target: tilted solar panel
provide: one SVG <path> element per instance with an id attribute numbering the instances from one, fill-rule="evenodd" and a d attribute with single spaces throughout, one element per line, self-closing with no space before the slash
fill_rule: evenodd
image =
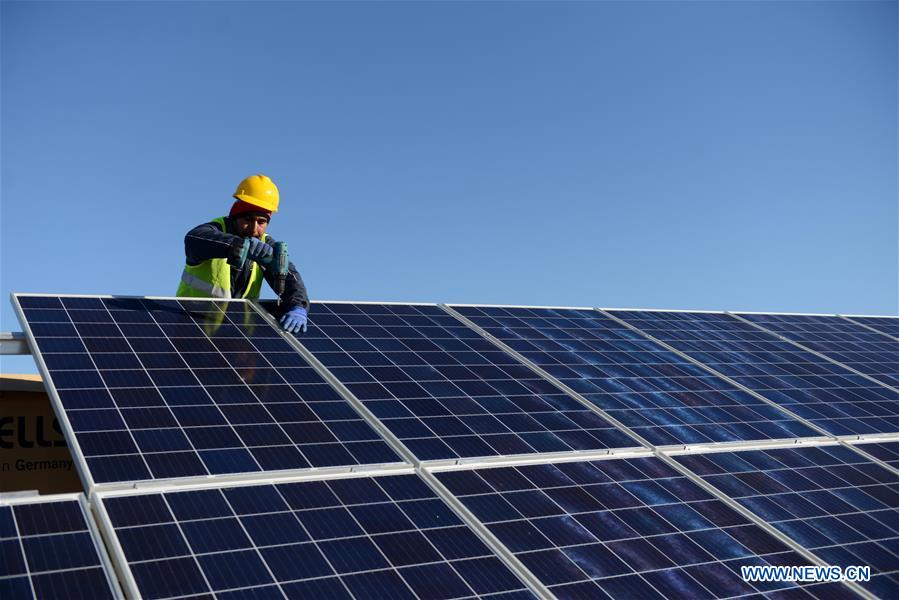
<path id="1" fill-rule="evenodd" d="M 309 331 L 299 340 L 353 394 L 420 460 L 432 460 L 635 447 L 640 445 L 610 423 L 438 307 L 431 305 L 314 303 Z"/>
<path id="2" fill-rule="evenodd" d="M 854 447 L 873 456 L 878 459 L 898 469 L 899 469 L 899 442 L 884 442 L 882 443 L 873 443 L 855 444 Z"/>
<path id="3" fill-rule="evenodd" d="M 0 500 L 0 598 L 12 600 L 21 598 L 83 600 L 121 597 L 115 577 L 108 568 L 108 559 L 82 500 L 66 495 L 62 498 L 48 499 L 37 497 L 12 500 Z"/>
<path id="4" fill-rule="evenodd" d="M 840 584 L 801 587 L 791 582 L 749 584 L 742 579 L 740 567 L 758 565 L 809 565 L 799 554 L 658 458 L 653 457 L 508 467 L 436 473 L 436 477 L 558 598 L 726 598 L 779 591 L 793 592 L 792 597 L 849 597 L 853 593 Z"/>
<path id="5" fill-rule="evenodd" d="M 895 598 L 899 593 L 899 475 L 844 446 L 821 446 L 680 456 L 676 460 L 832 566 L 871 566 L 871 582 L 860 584 L 882 598 Z"/>
<path id="6" fill-rule="evenodd" d="M 602 409 L 654 445 L 762 440 L 821 436 L 818 432 L 766 402 L 757 398 L 594 310 L 468 306 L 451 306 L 458 312 Z"/>
<path id="7" fill-rule="evenodd" d="M 899 394 L 864 377 L 724 313 L 661 312 L 616 310 L 608 312 L 721 373 L 834 435 L 859 435 L 899 431 Z"/>
<path id="8" fill-rule="evenodd" d="M 397 454 L 344 398 L 315 371 L 280 333 L 243 301 L 173 300 L 97 297 L 16 296 L 25 328 L 35 339 L 39 363 L 46 365 L 46 384 L 59 400 L 60 421 L 67 427 L 73 452 L 86 460 L 85 485 L 305 468 L 340 467 L 401 462 Z"/>
<path id="9" fill-rule="evenodd" d="M 312 598 L 372 600 L 387 598 L 491 598 L 506 600 L 535 598 L 527 586 L 435 492 L 416 475 L 385 476 L 119 496 L 103 494 L 98 502 L 124 555 L 125 580 L 131 594 L 147 599 L 177 597 L 252 598 Z"/>
<path id="10" fill-rule="evenodd" d="M 853 316 L 848 318 L 853 321 L 870 327 L 887 334 L 895 338 L 899 338 L 899 318 L 895 317 L 875 317 Z"/>
<path id="11" fill-rule="evenodd" d="M 741 317 L 824 355 L 895 388 L 899 383 L 899 342 L 842 318 L 835 316 L 736 313 Z"/>

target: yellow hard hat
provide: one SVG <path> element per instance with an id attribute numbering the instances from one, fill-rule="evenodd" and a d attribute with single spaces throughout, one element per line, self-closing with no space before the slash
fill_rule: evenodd
<path id="1" fill-rule="evenodd" d="M 237 199 L 262 208 L 273 213 L 277 212 L 279 203 L 279 192 L 277 187 L 273 181 L 267 176 L 260 174 L 256 174 L 246 178 L 239 183 L 233 197 Z"/>

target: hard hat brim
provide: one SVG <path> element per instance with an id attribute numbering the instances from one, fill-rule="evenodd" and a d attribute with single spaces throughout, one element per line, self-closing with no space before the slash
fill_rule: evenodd
<path id="1" fill-rule="evenodd" d="M 274 202 L 267 202 L 264 200 L 244 194 L 234 194 L 233 197 L 238 200 L 257 206 L 269 212 L 273 213 L 277 212 L 277 207 Z"/>

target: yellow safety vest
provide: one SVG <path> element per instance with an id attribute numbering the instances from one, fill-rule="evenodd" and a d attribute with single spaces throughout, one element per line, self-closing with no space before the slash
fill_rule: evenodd
<path id="1" fill-rule="evenodd" d="M 195 266 L 185 265 L 176 294 L 179 297 L 220 298 L 231 299 L 231 267 L 228 263 L 227 258 L 217 258 L 207 260 Z M 256 263 L 252 262 L 250 278 L 245 293 L 240 297 L 254 299 L 259 298 L 264 277 L 262 269 Z M 226 232 L 225 217 L 220 217 L 210 221 L 219 224 L 222 230 Z M 265 233 L 261 241 L 265 241 L 269 237 Z"/>

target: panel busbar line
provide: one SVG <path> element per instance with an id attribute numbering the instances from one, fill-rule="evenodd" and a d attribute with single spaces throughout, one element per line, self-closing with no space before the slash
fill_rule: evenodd
<path id="1" fill-rule="evenodd" d="M 0 598 L 8 599 L 33 598 L 50 598 L 62 600 L 92 600 L 106 598 L 121 598 L 121 593 L 95 526 L 92 522 L 83 497 L 67 494 L 50 499 L 38 497 L 7 499 L 0 498 Z"/>
<path id="2" fill-rule="evenodd" d="M 87 486 L 153 480 L 279 472 L 300 469 L 352 469 L 364 465 L 394 464 L 404 462 L 364 418 L 294 350 L 292 346 L 245 301 L 15 295 L 13 299 L 34 348 L 61 422 L 65 424 L 73 452 L 83 456 L 82 476 Z"/>
<path id="3" fill-rule="evenodd" d="M 881 598 L 894 597 L 899 593 L 899 475 L 845 446 L 839 445 L 685 455 L 673 458 L 687 468 L 829 564 L 845 568 L 849 566 L 871 566 L 871 581 L 858 584 Z"/>
<path id="4" fill-rule="evenodd" d="M 894 388 L 899 384 L 899 342 L 884 334 L 874 332 L 867 328 L 837 316 L 780 314 L 733 313 L 737 316 L 810 349 Z"/>
<path id="5" fill-rule="evenodd" d="M 523 600 L 537 597 L 524 582 L 417 474 L 340 478 L 325 480 L 134 494 L 100 492 L 97 497 L 100 519 L 122 554 L 117 557 L 131 595 L 147 599 L 215 597 L 220 599 L 253 598 L 403 599 L 428 598 L 492 598 L 496 600 Z"/>
<path id="6" fill-rule="evenodd" d="M 725 598 L 780 591 L 790 591 L 797 597 L 853 596 L 852 592 L 841 584 L 801 585 L 792 582 L 750 584 L 741 579 L 740 566 L 763 565 L 809 565 L 802 556 L 657 457 L 627 459 L 615 458 L 586 462 L 570 462 L 438 472 L 433 475 L 559 598 Z"/>
<path id="7" fill-rule="evenodd" d="M 314 303 L 308 331 L 297 340 L 320 362 L 421 461 L 475 459 L 640 447 L 639 443 L 575 399 L 435 305 L 343 303 Z"/>
<path id="8" fill-rule="evenodd" d="M 899 431 L 899 405 L 896 392 L 814 353 L 802 349 L 729 314 L 719 313 L 607 310 L 611 314 L 779 405 L 834 436 L 867 435 Z"/>
<path id="9" fill-rule="evenodd" d="M 452 305 L 452 309 L 548 373 L 655 446 L 763 440 L 773 440 L 821 436 L 818 432 L 777 408 L 651 341 L 597 311 L 584 309 L 466 306 Z"/>

